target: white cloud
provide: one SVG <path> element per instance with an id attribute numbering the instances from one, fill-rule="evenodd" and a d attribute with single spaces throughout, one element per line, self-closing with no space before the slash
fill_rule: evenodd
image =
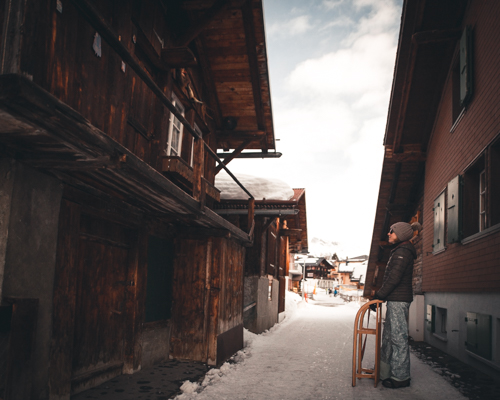
<path id="1" fill-rule="evenodd" d="M 334 9 L 341 5 L 344 1 L 345 0 L 324 0 L 322 3 L 323 6 L 328 10 Z"/>
<path id="2" fill-rule="evenodd" d="M 278 37 L 302 35 L 313 28 L 313 26 L 310 21 L 310 16 L 306 15 L 302 15 L 286 21 L 281 21 L 271 24 L 267 29 L 267 37 Z"/>
<path id="3" fill-rule="evenodd" d="M 393 36 L 386 33 L 381 33 L 376 35 L 366 35 L 358 38 L 350 48 L 343 48 L 335 52 L 329 53 L 319 58 L 306 60 L 299 64 L 290 74 L 287 81 L 290 89 L 304 96 L 339 97 L 344 96 L 359 96 L 371 91 L 385 91 L 391 81 L 396 49 Z"/>
<path id="4" fill-rule="evenodd" d="M 371 7 L 370 12 L 359 20 L 357 30 L 355 30 L 343 40 L 343 44 L 347 46 L 351 44 L 362 35 L 376 35 L 382 33 L 393 33 L 399 25 L 400 8 L 397 5 L 393 0 L 354 0 L 354 6 L 359 10 L 365 7 Z"/>
<path id="5" fill-rule="evenodd" d="M 230 166 L 231 170 L 284 180 L 293 187 L 306 187 L 309 237 L 338 242 L 346 251 L 347 256 L 368 254 L 371 239 L 383 157 L 383 140 L 396 51 L 397 36 L 400 19 L 400 0 L 321 0 L 303 5 L 292 14 L 289 8 L 278 17 L 280 22 L 272 24 L 273 30 L 267 34 L 280 57 L 279 79 L 271 74 L 271 85 L 277 81 L 282 85 L 273 88 L 273 117 L 276 137 L 281 139 L 277 144 L 277 151 L 284 153 L 281 159 L 257 161 L 234 161 Z M 303 32 L 299 42 L 296 37 L 287 41 L 293 32 Z M 301 50 L 298 45 L 308 43 L 318 47 Z M 292 15 L 297 18 L 281 21 L 282 15 Z M 269 47 L 270 59 L 274 56 Z"/>

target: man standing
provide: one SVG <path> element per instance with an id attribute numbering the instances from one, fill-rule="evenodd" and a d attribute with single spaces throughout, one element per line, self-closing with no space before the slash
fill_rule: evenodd
<path id="1" fill-rule="evenodd" d="M 388 234 L 389 243 L 398 245 L 392 251 L 386 268 L 381 288 L 375 293 L 374 299 L 387 300 L 387 308 L 382 339 L 380 370 L 380 377 L 384 386 L 390 388 L 402 388 L 410 385 L 410 356 L 408 338 L 408 316 L 410 304 L 413 299 L 412 284 L 413 268 L 416 251 L 411 241 L 415 230 L 420 230 L 420 224 L 411 225 L 404 222 L 399 222 L 392 225 Z"/>

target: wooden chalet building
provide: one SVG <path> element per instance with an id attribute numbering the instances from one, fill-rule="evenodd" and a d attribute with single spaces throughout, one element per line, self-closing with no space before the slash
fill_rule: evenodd
<path id="1" fill-rule="evenodd" d="M 246 250 L 244 278 L 244 312 L 243 319 L 245 328 L 255 333 L 261 333 L 270 328 L 279 321 L 279 315 L 285 311 L 285 295 L 289 273 L 290 261 L 295 253 L 307 251 L 307 220 L 305 196 L 305 189 L 293 189 L 293 196 L 287 200 L 255 200 L 255 216 L 254 245 Z M 246 229 L 248 202 L 237 200 L 222 200 L 217 206 L 217 212 L 235 224 Z"/>
<path id="2" fill-rule="evenodd" d="M 327 259 L 323 257 L 315 258 L 317 257 L 313 257 L 305 260 L 305 269 L 306 279 L 327 279 L 330 271 L 333 267 Z"/>
<path id="3" fill-rule="evenodd" d="M 169 358 L 196 360 L 217 366 L 243 346 L 243 283 L 246 249 L 253 245 L 254 222 L 251 192 L 245 227 L 234 225 L 213 211 L 221 196 L 214 184 L 214 176 L 224 167 L 216 151 L 223 150 L 225 164 L 245 151 L 265 157 L 275 150 L 262 5 L 261 0 L 179 0 L 25 0 L 0 2 L 0 321 L 0 399 L 64 399 L 122 373 L 129 374 Z"/>
<path id="4" fill-rule="evenodd" d="M 386 237 L 390 227 L 394 222 L 418 220 L 424 227 L 415 244 L 419 255 L 414 270 L 414 300 L 410 314 L 410 334 L 495 377 L 500 378 L 500 267 L 500 51 L 500 2 L 483 0 L 444 0 L 440 1 L 406 0 L 404 4 L 392 91 L 384 142 L 385 154 L 364 294 L 368 296 L 381 285 L 390 250 Z"/>
<path id="5" fill-rule="evenodd" d="M 351 258 L 347 258 L 338 262 L 338 280 L 340 284 L 357 284 L 352 280 L 352 275 L 356 267 L 366 262 L 368 256 L 365 255 Z"/>

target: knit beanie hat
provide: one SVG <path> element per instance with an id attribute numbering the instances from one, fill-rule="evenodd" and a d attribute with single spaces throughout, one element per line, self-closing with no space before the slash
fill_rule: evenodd
<path id="1" fill-rule="evenodd" d="M 414 232 L 412 227 L 409 223 L 403 222 L 399 222 L 392 225 L 391 228 L 401 242 L 403 242 L 409 240 L 413 237 L 413 232 Z"/>

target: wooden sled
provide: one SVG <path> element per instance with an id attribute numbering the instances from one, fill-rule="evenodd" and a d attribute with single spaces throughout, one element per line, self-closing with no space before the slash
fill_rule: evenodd
<path id="1" fill-rule="evenodd" d="M 355 319 L 353 343 L 352 384 L 353 388 L 356 384 L 356 378 L 373 378 L 375 381 L 374 387 L 377 387 L 379 379 L 380 351 L 381 343 L 381 320 L 382 315 L 381 304 L 384 302 L 380 300 L 373 300 L 360 307 Z M 374 369 L 362 368 L 362 362 L 366 343 L 367 335 L 375 335 L 375 364 Z M 376 304 L 375 321 L 375 329 L 363 326 L 366 314 L 368 311 L 368 325 L 371 310 L 370 309 L 370 304 Z M 363 341 L 363 335 L 366 335 L 364 342 Z"/>

